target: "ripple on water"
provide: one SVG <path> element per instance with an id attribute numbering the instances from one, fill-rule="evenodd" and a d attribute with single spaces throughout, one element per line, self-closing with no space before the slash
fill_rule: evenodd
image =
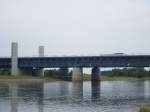
<path id="1" fill-rule="evenodd" d="M 37 112 L 91 112 L 136 112 L 141 104 L 150 104 L 150 81 L 106 81 L 99 83 L 95 84 L 91 84 L 91 82 L 77 83 L 68 82 L 62 81 L 59 81 L 55 82 L 31 82 L 25 83 L 21 82 L 12 83 L 0 82 L 0 112 L 11 112 L 10 110 L 18 110 L 13 112 L 30 112 L 28 111 Z"/>

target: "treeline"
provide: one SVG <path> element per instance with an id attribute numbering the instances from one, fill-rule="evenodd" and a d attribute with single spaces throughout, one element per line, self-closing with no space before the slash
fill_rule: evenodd
<path id="1" fill-rule="evenodd" d="M 125 68 L 121 69 L 113 69 L 111 75 L 109 76 L 123 76 L 136 77 L 140 78 L 150 76 L 150 71 L 148 70 L 143 69 L 145 68 Z"/>
<path id="2" fill-rule="evenodd" d="M 104 76 L 123 76 L 136 77 L 140 78 L 142 77 L 146 77 L 150 76 L 150 70 L 147 70 L 143 68 L 124 68 L 122 69 L 115 69 L 106 71 L 102 71 L 101 74 Z M 62 68 L 58 69 L 51 69 L 45 70 L 44 75 L 48 77 L 52 77 L 59 78 L 65 80 L 71 80 L 72 75 L 72 71 L 68 71 L 70 70 L 67 68 Z M 11 74 L 11 70 L 9 69 L 0 69 L 0 75 L 9 75 Z"/>
<path id="3" fill-rule="evenodd" d="M 10 69 L 6 69 L 5 67 L 5 69 L 1 68 L 0 71 L 0 75 L 10 75 L 11 74 L 11 70 Z"/>
<path id="4" fill-rule="evenodd" d="M 65 80 L 71 80 L 72 72 L 71 70 L 70 73 L 68 68 L 61 68 L 59 69 L 49 69 L 44 71 L 44 76 L 51 77 L 53 77 Z M 3 69 L 1 67 L 0 71 L 0 75 L 2 76 L 7 75 L 11 75 L 11 69 L 5 69 L 7 68 Z"/>
<path id="5" fill-rule="evenodd" d="M 68 68 L 61 68 L 59 69 L 53 69 L 45 70 L 44 75 L 48 77 L 53 77 L 65 80 L 71 80 L 72 75 L 72 71 L 70 71 L 70 73 Z"/>

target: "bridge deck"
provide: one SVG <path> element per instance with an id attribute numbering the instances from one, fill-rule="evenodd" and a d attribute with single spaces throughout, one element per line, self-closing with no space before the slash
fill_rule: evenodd
<path id="1" fill-rule="evenodd" d="M 18 65 L 20 68 L 35 67 L 47 68 L 64 67 L 95 67 L 93 66 L 102 67 L 150 67 L 150 55 L 103 55 L 101 56 L 76 56 L 58 57 L 19 57 L 18 60 Z M 12 67 L 11 66 L 11 58 L 7 57 L 7 58 L 2 57 L 1 59 L 0 57 L 0 68 Z"/>

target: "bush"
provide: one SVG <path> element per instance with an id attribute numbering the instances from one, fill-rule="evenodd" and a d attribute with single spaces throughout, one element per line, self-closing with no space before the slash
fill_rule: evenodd
<path id="1" fill-rule="evenodd" d="M 0 75 L 10 75 L 11 74 L 10 69 L 5 69 L 7 68 L 3 69 L 1 67 L 0 71 Z"/>
<path id="2" fill-rule="evenodd" d="M 44 76 L 50 77 L 59 78 L 60 79 L 67 80 L 71 80 L 71 76 L 72 72 L 69 72 L 68 68 L 60 68 L 60 69 L 46 70 L 44 74 L 46 75 Z"/>
<path id="3" fill-rule="evenodd" d="M 150 71 L 147 71 L 143 68 L 125 68 L 123 69 L 113 69 L 112 72 L 112 76 L 128 76 L 140 78 L 148 76 L 150 76 Z"/>
<path id="4" fill-rule="evenodd" d="M 144 107 L 141 107 L 139 111 L 140 112 L 150 112 L 150 108 L 146 107 L 148 108 Z"/>

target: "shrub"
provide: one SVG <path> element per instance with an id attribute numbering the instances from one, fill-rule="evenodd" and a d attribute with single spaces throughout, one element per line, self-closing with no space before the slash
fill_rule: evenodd
<path id="1" fill-rule="evenodd" d="M 148 107 L 141 107 L 139 111 L 140 112 L 150 112 L 150 108 Z"/>

